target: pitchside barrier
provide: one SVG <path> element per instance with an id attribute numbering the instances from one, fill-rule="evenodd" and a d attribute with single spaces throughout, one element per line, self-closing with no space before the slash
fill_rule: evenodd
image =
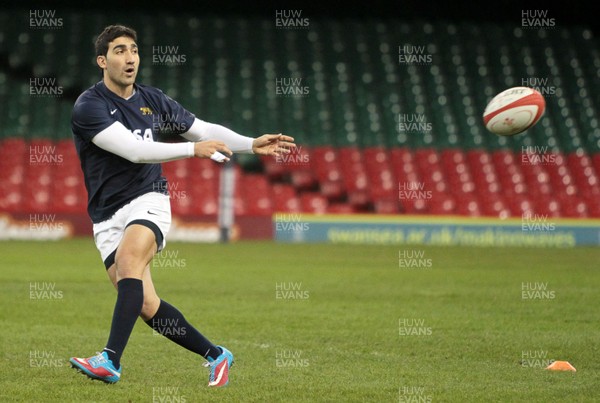
<path id="1" fill-rule="evenodd" d="M 525 215 L 520 218 L 501 219 L 493 218 L 472 218 L 449 216 L 354 215 L 323 215 L 279 213 L 273 216 L 273 228 L 275 241 L 283 242 L 379 244 L 400 244 L 486 246 L 520 246 L 551 247 L 600 246 L 600 219 L 562 219 L 540 215 Z"/>
<path id="2" fill-rule="evenodd" d="M 92 223 L 85 212 L 77 214 L 45 213 L 19 213 L 11 214 L 0 212 L 0 240 L 35 240 L 44 241 L 65 239 L 75 237 L 92 237 Z M 168 241 L 208 243 L 222 242 L 223 226 L 216 215 L 211 216 L 191 216 L 187 217 L 173 216 L 171 228 L 167 237 Z M 228 239 L 232 241 L 245 240 L 272 239 L 271 216 L 243 216 L 235 217 L 235 222 L 228 223 L 227 232 Z"/>
<path id="3" fill-rule="evenodd" d="M 301 242 L 379 244 L 415 244 L 438 245 L 570 247 L 583 245 L 600 246 L 600 219 L 562 219 L 539 215 L 527 215 L 520 218 L 501 219 L 493 218 L 470 218 L 455 216 L 352 215 L 318 215 L 310 214 L 278 213 L 272 216 L 237 216 L 229 231 L 229 240 L 272 239 L 281 242 Z M 86 214 L 12 214 L 0 213 L 0 239 L 53 240 L 92 235 L 91 223 Z M 222 240 L 222 228 L 216 216 L 190 217 L 176 217 L 168 236 L 169 241 L 198 242 L 218 242 Z"/>

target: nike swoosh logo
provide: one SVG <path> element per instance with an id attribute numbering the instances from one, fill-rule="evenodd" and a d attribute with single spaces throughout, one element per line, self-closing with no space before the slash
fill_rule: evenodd
<path id="1" fill-rule="evenodd" d="M 149 210 L 148 209 L 147 213 L 153 215 L 159 215 L 156 213 L 154 213 Z"/>
<path id="2" fill-rule="evenodd" d="M 109 114 L 114 115 L 112 114 L 116 113 L 117 109 L 115 109 L 109 112 L 111 113 Z"/>
<path id="3" fill-rule="evenodd" d="M 219 370 L 219 372 L 215 380 L 214 381 L 209 383 L 209 387 L 210 386 L 218 385 L 220 383 L 223 376 L 226 371 L 228 366 L 228 362 L 226 361 L 221 367 Z"/>

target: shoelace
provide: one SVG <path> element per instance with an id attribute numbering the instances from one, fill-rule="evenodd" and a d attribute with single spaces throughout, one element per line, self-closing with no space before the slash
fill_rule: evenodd
<path id="1" fill-rule="evenodd" d="M 95 365 L 105 363 L 107 363 L 107 361 L 105 357 L 103 356 L 101 352 L 97 352 L 96 356 L 93 357 L 88 360 L 88 361 L 91 365 Z"/>

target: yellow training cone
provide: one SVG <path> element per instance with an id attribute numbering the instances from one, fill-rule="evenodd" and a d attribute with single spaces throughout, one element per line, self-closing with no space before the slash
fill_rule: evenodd
<path id="1" fill-rule="evenodd" d="M 575 372 L 576 368 L 571 365 L 568 361 L 555 361 L 545 368 L 548 370 L 561 371 L 571 371 Z"/>

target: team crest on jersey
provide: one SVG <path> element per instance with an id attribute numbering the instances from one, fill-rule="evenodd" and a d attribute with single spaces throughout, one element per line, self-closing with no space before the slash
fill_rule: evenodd
<path id="1" fill-rule="evenodd" d="M 141 111 L 143 115 L 152 115 L 153 113 L 153 111 L 148 107 L 140 107 L 140 111 Z"/>

